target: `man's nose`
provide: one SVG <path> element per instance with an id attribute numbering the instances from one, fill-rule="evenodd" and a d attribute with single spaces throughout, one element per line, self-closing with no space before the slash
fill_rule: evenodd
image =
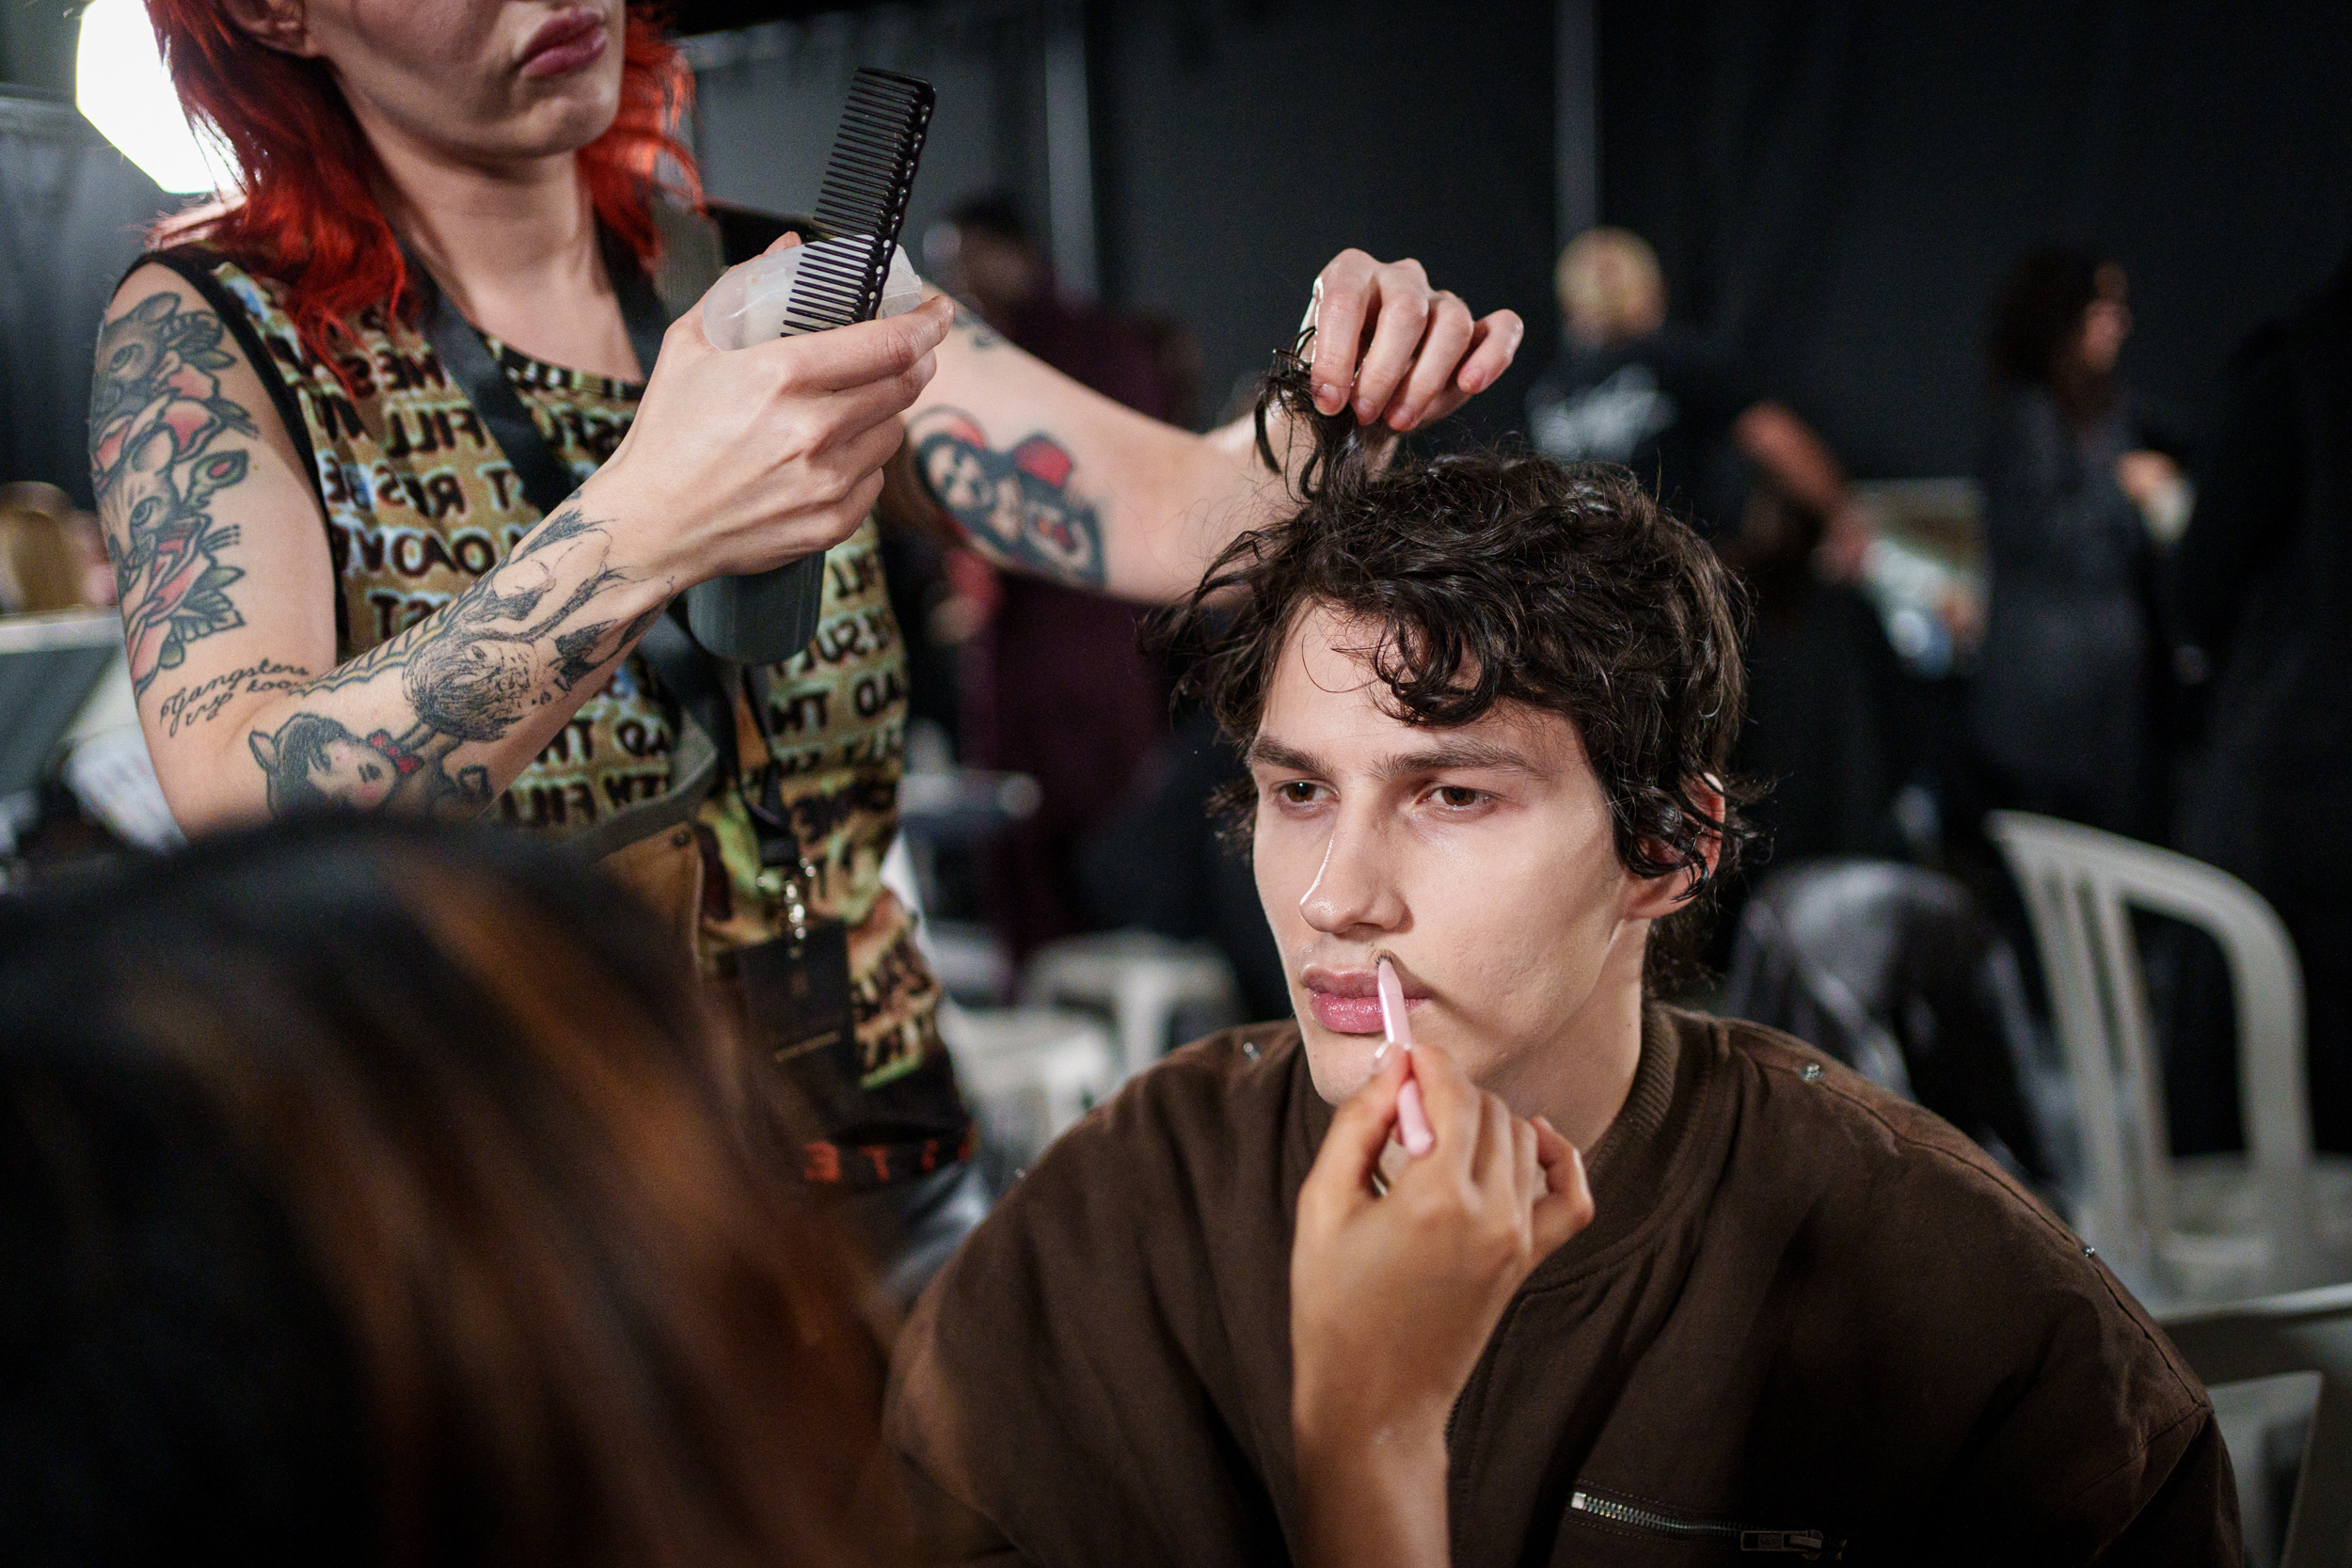
<path id="1" fill-rule="evenodd" d="M 1389 932 L 1402 924 L 1406 907 L 1399 889 L 1385 835 L 1371 822 L 1351 822 L 1343 814 L 1335 823 L 1318 875 L 1299 902 L 1302 913 L 1311 927 L 1328 935 L 1344 936 L 1355 930 Z"/>

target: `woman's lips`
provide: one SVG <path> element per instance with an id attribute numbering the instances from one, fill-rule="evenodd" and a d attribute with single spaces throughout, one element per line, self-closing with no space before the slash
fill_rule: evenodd
<path id="1" fill-rule="evenodd" d="M 592 11 L 569 10 L 554 17 L 541 26 L 526 46 L 520 73 L 527 77 L 543 77 L 571 72 L 600 57 L 607 46 L 608 37 L 604 20 Z"/>

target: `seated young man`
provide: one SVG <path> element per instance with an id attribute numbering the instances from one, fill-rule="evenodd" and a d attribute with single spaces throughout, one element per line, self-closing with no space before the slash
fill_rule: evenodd
<path id="1" fill-rule="evenodd" d="M 2236 1562 L 2238 1519 L 2229 1463 L 2201 1385 L 2102 1262 L 1962 1134 L 1780 1034 L 1660 1006 L 1644 989 L 1655 927 L 1694 894 L 1743 832 L 1717 782 L 1741 719 L 1741 655 L 1724 570 L 1622 472 L 1487 454 L 1333 478 L 1292 522 L 1236 545 L 1193 603 L 1204 687 L 1251 767 L 1255 878 L 1287 966 L 1295 1019 L 1205 1038 L 1138 1078 L 1062 1140 L 1015 1186 L 918 1306 L 898 1349 L 890 1437 L 969 1533 L 970 1557 L 1043 1564 L 1712 1562 L 1765 1551 L 1855 1561 Z M 1400 970 L 1437 1147 L 1374 1193 L 1406 1068 L 1380 1060 L 1379 956 Z"/>

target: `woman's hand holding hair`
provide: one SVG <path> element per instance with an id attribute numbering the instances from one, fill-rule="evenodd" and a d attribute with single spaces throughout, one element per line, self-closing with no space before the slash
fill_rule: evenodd
<path id="1" fill-rule="evenodd" d="M 1446 417 L 1490 385 L 1509 367 L 1525 331 L 1517 313 L 1504 309 L 1474 320 L 1460 296 L 1432 287 L 1422 266 L 1410 259 L 1384 263 L 1358 249 L 1348 249 L 1329 262 L 1316 279 L 1316 326 L 1311 372 L 1315 407 L 1327 416 L 1351 406 L 1359 424 L 1381 423 L 1396 433 L 1407 432 Z"/>
<path id="2" fill-rule="evenodd" d="M 941 298 L 896 317 L 725 351 L 711 346 L 697 306 L 671 325 L 628 434 L 604 467 L 581 489 L 581 501 L 592 515 L 610 518 L 627 551 L 648 575 L 669 578 L 674 593 L 707 578 L 769 570 L 837 545 L 856 529 L 882 492 L 882 468 L 903 442 L 902 416 L 935 373 L 935 351 L 953 322 L 953 302 Z"/>
<path id="3" fill-rule="evenodd" d="M 1579 1152 L 1545 1121 L 1517 1119 L 1498 1097 L 1478 1090 L 1440 1049 L 1423 1046 L 1396 1060 L 1341 1107 L 1300 1195 L 1292 1258 L 1293 1417 L 1305 1519 L 1306 1563 L 1444 1563 L 1448 1559 L 1445 1428 L 1450 1412 L 1513 1295 L 1541 1260 L 1591 1222 L 1594 1208 Z M 1418 1081 L 1437 1146 L 1397 1171 L 1385 1196 L 1375 1197 L 1370 1177 L 1390 1139 L 1407 1070 Z"/>

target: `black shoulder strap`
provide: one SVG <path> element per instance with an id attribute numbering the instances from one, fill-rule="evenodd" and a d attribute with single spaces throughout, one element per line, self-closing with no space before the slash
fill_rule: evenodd
<path id="1" fill-rule="evenodd" d="M 578 486 L 567 467 L 556 457 L 478 330 L 452 306 L 429 271 L 404 246 L 404 254 L 421 305 L 420 325 L 445 371 L 462 388 L 515 470 L 524 493 L 543 515 L 551 515 Z M 652 282 L 628 248 L 608 231 L 601 238 L 608 272 L 612 280 L 625 325 L 642 370 L 649 375 L 670 319 Z"/>
<path id="2" fill-rule="evenodd" d="M 412 252 L 404 251 L 410 277 L 420 302 L 419 325 L 445 373 L 461 388 L 514 470 L 524 495 L 543 516 L 551 515 L 577 486 L 569 469 L 556 457 L 478 330 L 451 305 L 444 292 Z"/>

